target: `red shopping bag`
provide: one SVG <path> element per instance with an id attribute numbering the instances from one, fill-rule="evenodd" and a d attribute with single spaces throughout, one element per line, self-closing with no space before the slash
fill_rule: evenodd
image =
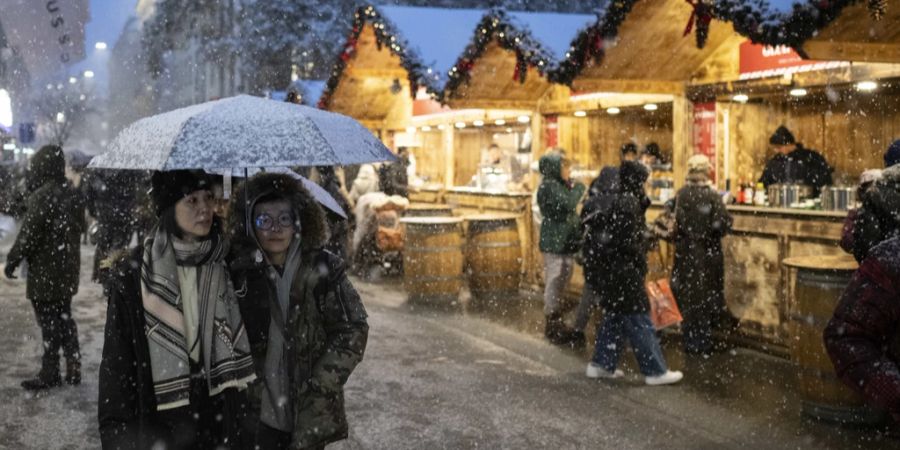
<path id="1" fill-rule="evenodd" d="M 651 319 L 656 329 L 660 330 L 679 323 L 684 319 L 679 310 L 667 278 L 655 281 L 647 281 L 646 285 L 651 311 Z"/>

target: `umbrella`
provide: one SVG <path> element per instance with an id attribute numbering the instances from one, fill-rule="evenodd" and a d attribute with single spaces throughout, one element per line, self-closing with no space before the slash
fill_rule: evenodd
<path id="1" fill-rule="evenodd" d="M 361 164 L 371 162 L 397 160 L 382 142 L 360 124 L 347 116 L 298 105 L 245 95 L 237 96 L 178 109 L 139 120 L 122 131 L 110 144 L 107 152 L 94 158 L 88 167 L 97 168 L 155 170 L 202 169 L 215 168 L 248 168 Z"/>
<path id="2" fill-rule="evenodd" d="M 329 192 L 314 182 L 306 178 L 287 168 L 278 167 L 266 168 L 261 170 L 265 172 L 286 174 L 300 181 L 318 203 L 345 219 L 347 219 L 347 214 Z M 239 169 L 213 169 L 206 172 L 221 175 L 230 175 L 236 177 L 242 177 L 251 176 L 260 171 L 260 169 L 247 170 Z"/>

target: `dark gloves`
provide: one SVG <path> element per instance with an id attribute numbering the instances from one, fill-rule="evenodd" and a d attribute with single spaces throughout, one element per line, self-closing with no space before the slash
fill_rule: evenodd
<path id="1" fill-rule="evenodd" d="M 8 261 L 4 269 L 4 273 L 7 278 L 10 279 L 17 279 L 17 278 L 14 274 L 17 267 L 19 263 L 10 261 Z"/>

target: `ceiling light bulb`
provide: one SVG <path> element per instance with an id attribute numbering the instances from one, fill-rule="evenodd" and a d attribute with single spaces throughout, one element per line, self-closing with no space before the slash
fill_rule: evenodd
<path id="1" fill-rule="evenodd" d="M 656 104 L 652 103 L 647 103 L 649 104 L 645 104 L 643 108 L 648 111 L 655 111 L 659 108 L 658 107 Z"/>
<path id="2" fill-rule="evenodd" d="M 494 121 L 495 125 L 500 126 L 502 126 L 506 124 L 506 121 L 503 119 L 498 119 Z"/>
<path id="3" fill-rule="evenodd" d="M 465 128 L 466 127 L 466 123 L 464 122 L 456 122 L 455 125 L 456 128 L 461 129 Z"/>
<path id="4" fill-rule="evenodd" d="M 422 126 L 421 129 L 424 132 L 428 132 L 432 130 L 431 126 L 425 125 L 426 126 Z"/>
<path id="5" fill-rule="evenodd" d="M 857 82 L 856 88 L 857 90 L 864 91 L 873 91 L 878 88 L 878 84 L 874 81 L 862 81 L 858 83 Z"/>
<path id="6" fill-rule="evenodd" d="M 606 112 L 611 115 L 616 115 L 620 113 L 621 112 L 619 108 L 617 107 L 609 107 L 611 108 L 607 108 Z"/>
<path id="7" fill-rule="evenodd" d="M 584 117 L 588 114 L 584 111 L 580 110 L 579 111 L 575 111 L 574 114 L 575 117 Z"/>
<path id="8" fill-rule="evenodd" d="M 796 97 L 801 97 L 807 95 L 807 90 L 802 88 L 794 88 L 796 89 L 791 89 L 789 92 L 790 95 Z"/>
<path id="9" fill-rule="evenodd" d="M 745 103 L 749 100 L 749 96 L 745 94 L 737 94 L 732 97 L 732 98 L 735 102 L 744 103 Z"/>
<path id="10" fill-rule="evenodd" d="M 517 121 L 521 123 L 527 123 L 530 121 L 530 117 L 527 115 L 520 115 L 519 117 L 518 115 Z"/>
<path id="11" fill-rule="evenodd" d="M 484 125 L 484 121 L 480 120 L 476 120 L 472 122 L 475 127 L 481 127 Z"/>

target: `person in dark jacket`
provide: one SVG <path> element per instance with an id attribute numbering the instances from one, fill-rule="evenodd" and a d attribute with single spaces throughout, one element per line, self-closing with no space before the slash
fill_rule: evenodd
<path id="1" fill-rule="evenodd" d="M 885 152 L 883 156 L 885 168 L 891 167 L 895 165 L 900 164 L 900 139 L 895 139 L 891 144 Z"/>
<path id="2" fill-rule="evenodd" d="M 225 259 L 229 248 L 221 233 L 221 224 L 213 213 L 214 205 L 210 178 L 201 171 L 180 170 L 153 173 L 151 195 L 159 221 L 142 245 L 117 259 L 106 287 L 109 296 L 99 381 L 98 422 L 103 449 L 141 448 L 198 449 L 239 448 L 244 391 L 248 384 L 256 378 L 249 343 Z"/>
<path id="3" fill-rule="evenodd" d="M 246 188 L 237 189 L 231 221 L 234 248 L 231 268 L 242 314 L 246 324 L 258 380 L 250 389 L 251 414 L 250 431 L 257 437 L 254 443 L 259 449 L 318 448 L 348 436 L 348 425 L 344 407 L 343 385 L 362 358 L 366 346 L 368 331 L 366 312 L 359 296 L 345 273 L 343 261 L 334 254 L 322 249 L 326 238 L 326 226 L 323 212 L 308 192 L 292 178 L 281 174 L 259 174 L 248 180 Z M 247 230 L 248 214 L 251 230 Z"/>
<path id="4" fill-rule="evenodd" d="M 346 262 L 348 253 L 347 248 L 349 241 L 351 231 L 354 227 L 353 221 L 355 216 L 352 213 L 352 208 L 348 199 L 344 194 L 340 181 L 333 167 L 327 166 L 319 166 L 316 169 L 319 174 L 318 184 L 330 194 L 347 215 L 347 219 L 342 217 L 331 211 L 326 212 L 326 219 L 328 226 L 329 234 L 329 238 L 325 245 L 325 249 L 330 251 Z"/>
<path id="5" fill-rule="evenodd" d="M 542 177 L 542 181 L 537 192 L 537 199 L 543 218 L 541 223 L 539 247 L 543 256 L 545 289 L 544 295 L 545 335 L 550 342 L 558 345 L 571 343 L 576 336 L 564 325 L 561 301 L 564 291 L 572 276 L 574 265 L 574 254 L 580 249 L 581 229 L 580 222 L 575 210 L 585 191 L 585 186 L 580 183 L 573 183 L 570 178 L 568 161 L 556 150 L 543 156 L 539 161 L 539 167 Z"/>
<path id="6" fill-rule="evenodd" d="M 684 336 L 684 348 L 687 353 L 703 354 L 713 350 L 712 328 L 723 322 L 722 318 L 728 315 L 724 294 L 724 256 L 722 248 L 722 237 L 731 230 L 732 219 L 727 211 L 721 198 L 709 184 L 710 161 L 705 155 L 694 155 L 688 161 L 688 173 L 686 183 L 677 193 L 675 201 L 675 231 L 674 235 L 675 251 L 672 284 L 673 293 L 683 315 L 682 329 Z"/>
<path id="7" fill-rule="evenodd" d="M 862 262 L 867 257 L 869 250 L 878 244 L 892 237 L 900 235 L 900 196 L 896 195 L 900 187 L 900 165 L 894 165 L 882 171 L 882 175 L 867 192 L 862 199 L 862 206 L 858 209 L 852 230 L 852 252 L 857 262 Z"/>
<path id="8" fill-rule="evenodd" d="M 408 198 L 408 178 L 407 169 L 410 163 L 407 147 L 399 147 L 397 154 L 399 161 L 389 163 L 385 163 L 379 168 L 378 177 L 381 190 L 388 196 L 397 195 Z"/>
<path id="9" fill-rule="evenodd" d="M 863 396 L 867 402 L 890 413 L 896 423 L 900 425 L 900 238 L 894 237 L 874 247 L 855 273 L 850 283 L 845 290 L 833 315 L 824 331 L 824 343 L 837 375 L 846 385 Z"/>
<path id="10" fill-rule="evenodd" d="M 643 186 L 650 174 L 645 166 L 635 161 L 624 161 L 619 170 L 620 192 L 597 195 L 588 202 L 584 215 L 588 233 L 585 248 L 585 270 L 586 288 L 595 289 L 605 316 L 598 328 L 594 353 L 585 373 L 589 378 L 618 378 L 624 375 L 616 367 L 621 356 L 625 335 L 629 340 L 647 385 L 673 384 L 681 380 L 681 372 L 668 370 L 649 313 L 649 304 L 644 281 L 647 271 L 646 251 L 649 247 L 649 233 L 644 215 L 648 206 Z"/>
<path id="11" fill-rule="evenodd" d="M 850 254 L 854 254 L 855 242 L 854 231 L 857 221 L 861 220 L 859 216 L 860 208 L 853 208 L 848 211 L 842 228 L 840 245 L 843 250 Z M 882 169 L 870 169 L 863 172 L 860 177 L 860 182 L 857 191 L 857 201 L 861 203 L 866 203 L 865 198 L 868 196 L 876 181 L 882 178 Z"/>
<path id="12" fill-rule="evenodd" d="M 50 145 L 41 148 L 31 159 L 27 175 L 31 188 L 26 204 L 26 211 L 21 229 L 7 257 L 4 272 L 7 278 L 13 279 L 16 268 L 25 260 L 28 264 L 26 295 L 32 304 L 41 330 L 44 350 L 40 372 L 35 378 L 23 381 L 20 386 L 28 390 L 39 390 L 61 385 L 63 381 L 60 375 L 60 348 L 66 360 L 66 383 L 75 385 L 81 382 L 81 360 L 76 325 L 71 313 L 71 300 L 78 289 L 80 262 L 80 237 L 84 229 L 84 204 L 82 196 L 65 177 L 65 157 L 61 147 Z"/>
<path id="13" fill-rule="evenodd" d="M 100 263 L 117 250 L 127 248 L 133 235 L 135 223 L 135 200 L 138 183 L 127 171 L 100 169 L 87 171 L 82 180 L 82 189 L 85 198 L 88 214 L 97 220 L 98 226 L 97 246 L 95 252 L 92 280 L 101 282 L 102 273 Z"/>
<path id="14" fill-rule="evenodd" d="M 767 188 L 773 184 L 799 184 L 811 186 L 813 190 L 813 195 L 817 196 L 821 187 L 832 184 L 832 169 L 822 155 L 817 151 L 805 148 L 802 144 L 796 142 L 794 136 L 783 124 L 774 132 L 769 141 L 771 146 L 775 149 L 776 155 L 767 163 L 759 181 Z"/>

